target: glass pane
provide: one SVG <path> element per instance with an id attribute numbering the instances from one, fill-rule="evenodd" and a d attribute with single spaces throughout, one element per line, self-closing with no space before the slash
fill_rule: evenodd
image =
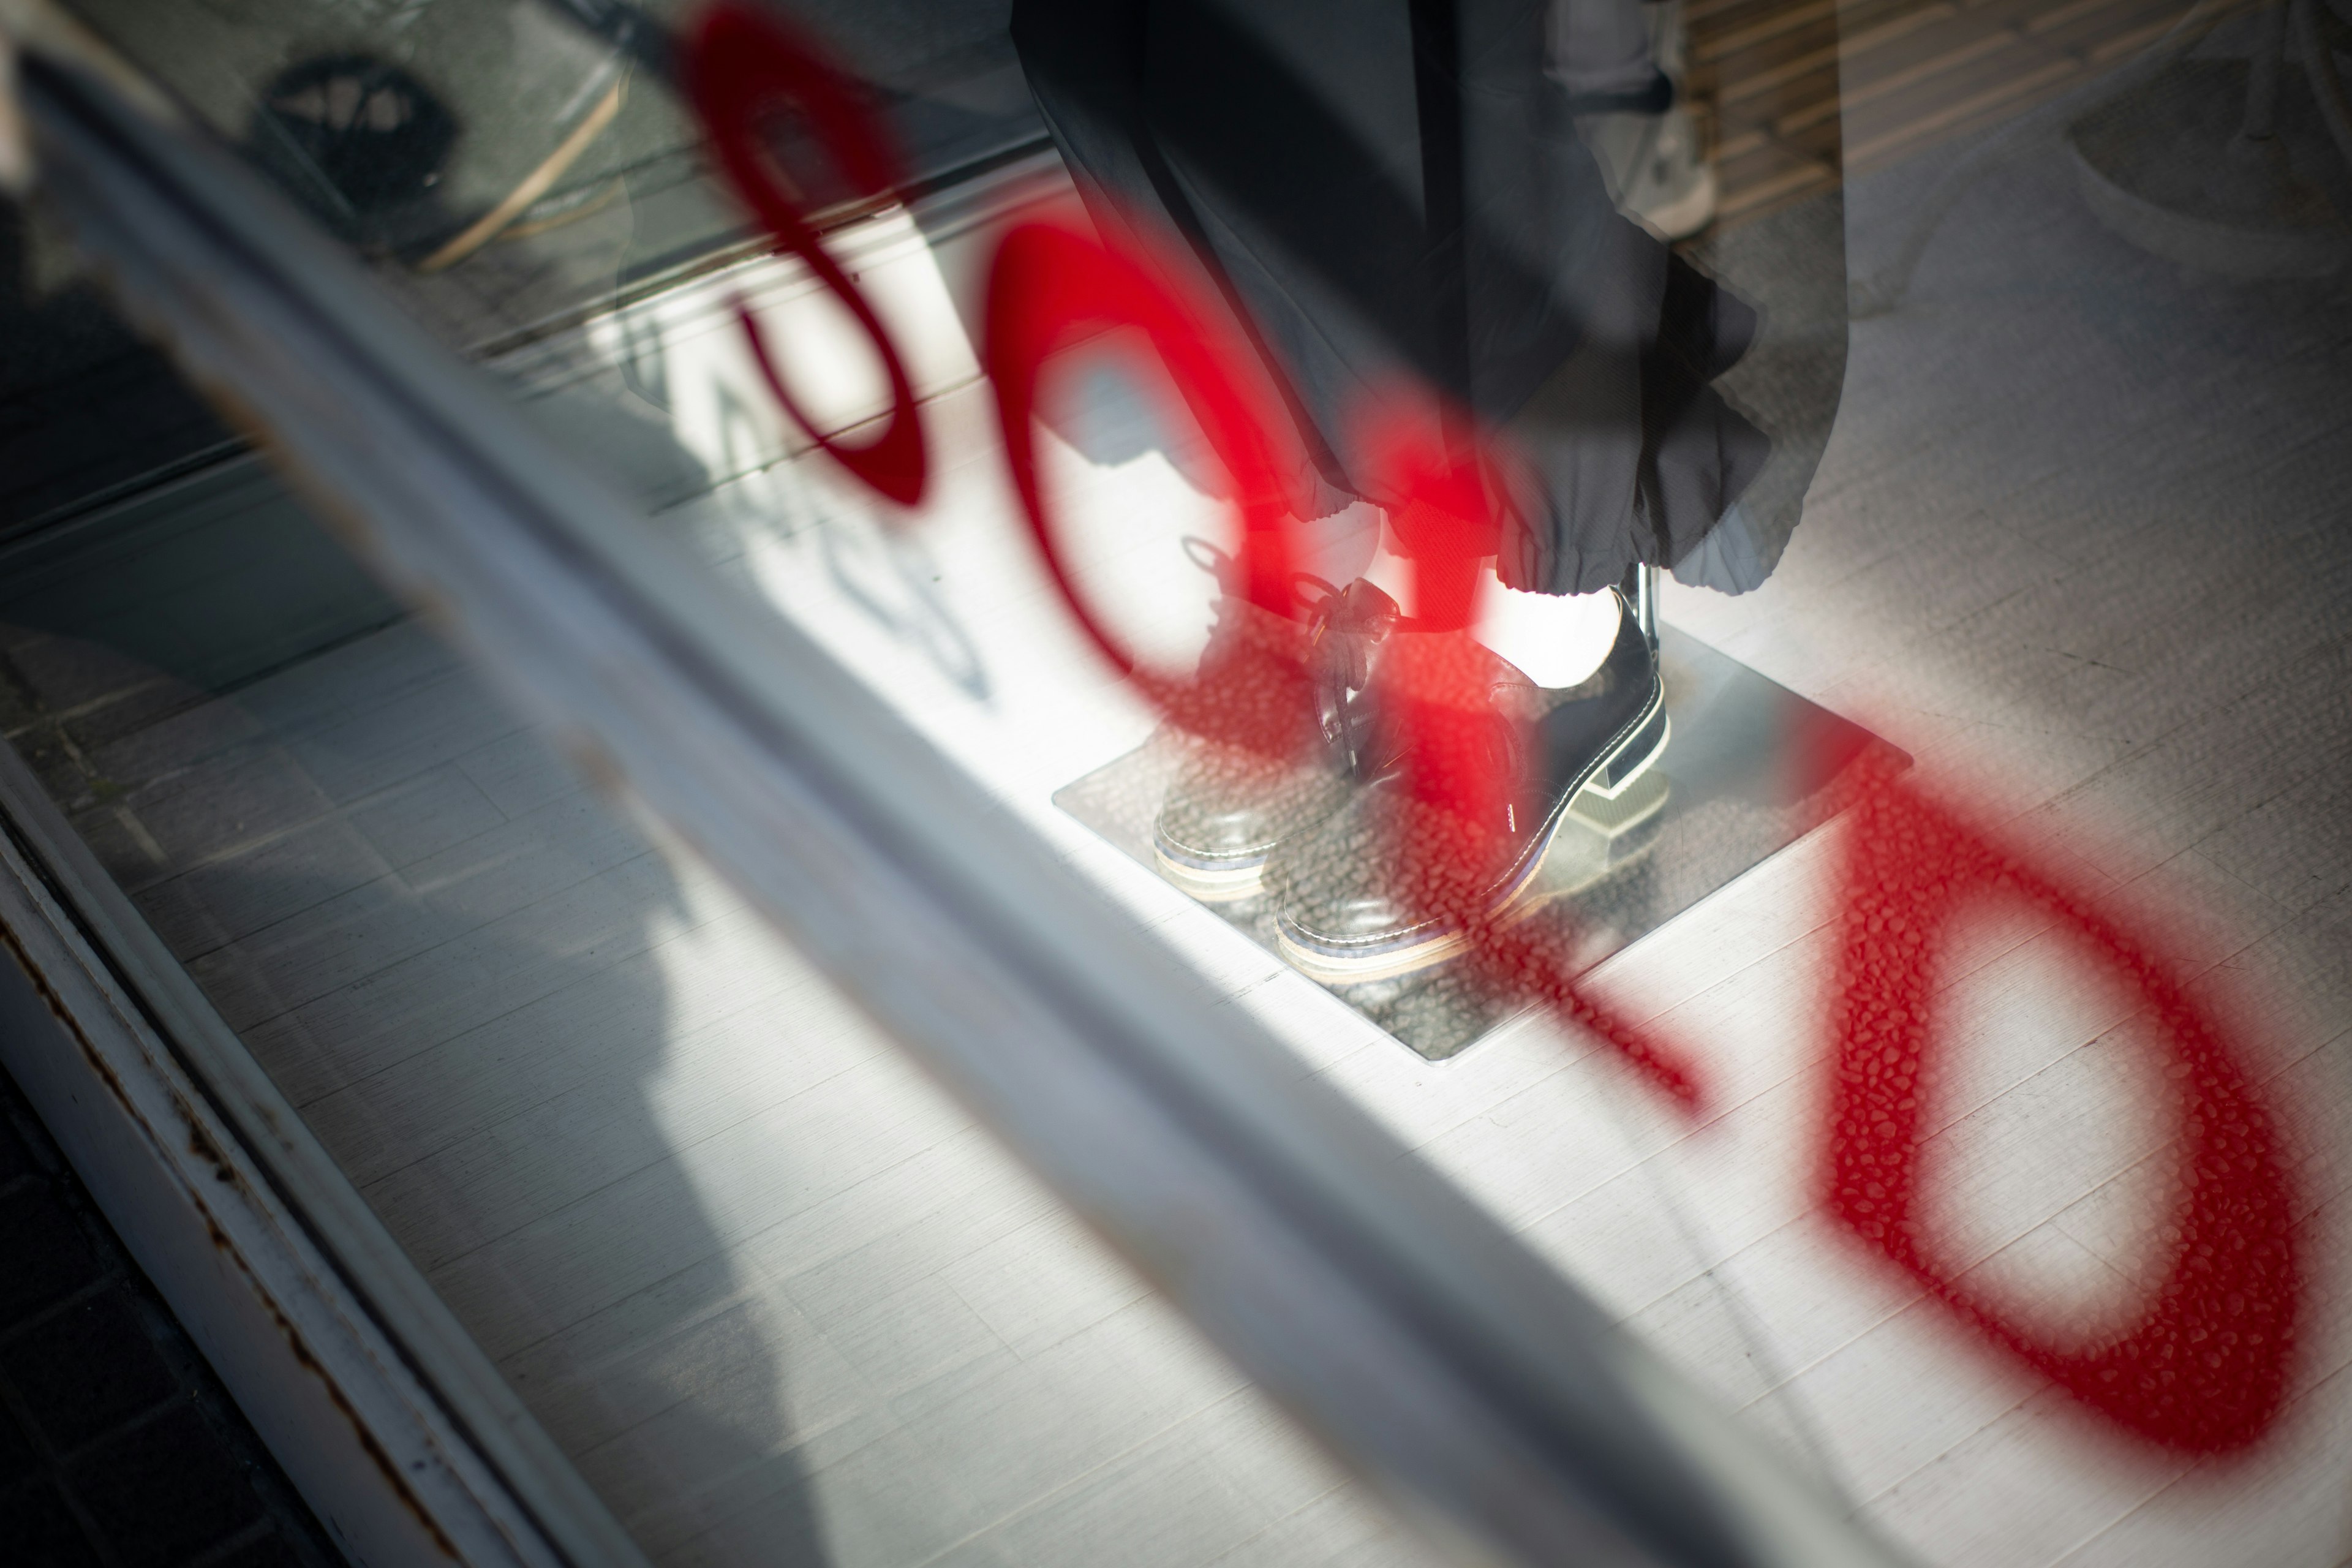
<path id="1" fill-rule="evenodd" d="M 488 4 L 358 0 L 100 0 L 69 7 L 338 237 L 370 259 L 385 287 L 447 341 L 468 352 L 491 351 L 763 247 L 709 166 L 696 123 L 668 87 L 552 0 L 492 0 Z M 43 525 L 226 453 L 238 439 L 72 278 L 71 257 L 10 212 L 0 233 L 6 355 L 0 389 L 8 463 L 0 488 L 0 532 Z M 1042 145 L 1043 132 L 1006 37 L 1006 0 L 797 6 L 793 14 L 858 86 L 890 133 L 911 187 L 944 183 Z M 796 125 L 780 126 L 775 140 L 827 223 L 862 209 Z M 694 12 L 660 0 L 645 9 L 610 8 L 651 38 Z"/>
<path id="2" fill-rule="evenodd" d="M 1029 539 L 982 370 L 987 280 L 1004 229 L 1074 193 L 1059 154 L 1038 153 L 827 231 L 921 401 L 930 485 L 918 509 L 878 496 L 813 437 L 871 437 L 891 403 L 866 331 L 800 261 L 730 248 L 743 229 L 693 151 L 691 118 L 640 73 L 607 124 L 503 237 L 432 268 L 612 93 L 608 54 L 551 12 L 373 13 L 315 37 L 273 13 L 220 24 L 258 42 L 202 83 L 195 15 L 88 14 L 298 191 L 322 166 L 270 162 L 314 122 L 415 135 L 425 98 L 286 76 L 338 50 L 387 60 L 432 88 L 464 139 L 372 227 L 319 217 L 729 589 L 810 630 L 1008 808 L 1857 1514 L 1928 1562 L 2302 1561 L 2337 1552 L 2346 1358 L 2333 1283 L 2346 1028 L 2340 223 L 2352 186 L 2327 130 L 2326 78 L 2297 66 L 2281 88 L 2268 151 L 2233 142 L 2274 38 L 2252 17 L 2125 4 L 1700 4 L 1618 9 L 1624 37 L 1549 7 L 1551 79 L 1586 96 L 1559 147 L 1731 300 L 1757 308 L 1750 342 L 1638 407 L 1580 425 L 1573 396 L 1489 421 L 1547 447 L 1549 505 L 1611 439 L 1642 452 L 1703 405 L 1717 477 L 1703 539 L 1635 552 L 1669 573 L 1654 666 L 1671 721 L 1651 765 L 1590 777 L 1563 805 L 1553 955 L 1643 1038 L 1675 1048 L 1699 1089 L 1696 1115 L 1591 1031 L 1442 970 L 1320 973 L 1279 910 L 1187 858 L 1171 820 L 1230 783 L 1084 637 Z M 1311 1561 L 1417 1552 L 1073 1226 L 704 871 L 588 795 L 249 467 L 223 468 L 12 549 L 8 653 L 30 706 L 16 742 L 614 1507 L 662 1559 L 748 1561 L 814 1535 L 841 1562 Z M 2147 973 L 2210 1008 L 2263 1127 L 2269 1210 L 2295 1265 L 2238 1294 L 2294 1321 L 2294 1355 L 2198 1385 L 2235 1426 L 2104 1394 L 2103 1356 L 2175 1310 L 2152 1293 L 2184 1255 L 2199 1073 L 2063 902 L 1959 905 L 1928 958 L 1909 1220 L 1936 1256 L 1898 1257 L 1856 1183 L 1825 1202 L 1843 1129 L 1832 1094 L 1858 1080 L 1836 1022 L 1843 964 L 1866 949 L 1842 879 L 1856 818 L 1824 825 L 1847 768 L 1914 762 L 1911 782 L 2155 955 Z M 1132 331 L 1066 343 L 1045 377 L 1036 438 L 1071 586 L 1160 668 L 1181 673 L 1251 644 L 1231 492 L 1236 488 Z M 885 92 L 887 120 L 924 172 L 1032 137 L 1000 15 L 794 13 Z M 1343 591 L 1376 577 L 1397 497 L 1317 473 L 1288 565 Z M 1319 221 L 1325 191 L 1292 176 L 1328 125 L 1242 120 L 1241 156 Z M 478 77 L 428 81 L 432 50 L 396 43 L 496 26 L 527 40 Z M 1234 224 L 1282 217 L 1196 190 L 1240 314 L 1297 322 L 1252 295 Z M 1376 132 L 1414 89 L 1312 100 Z M 2168 183 L 2206 152 L 2270 174 L 2194 188 Z M 1250 107 L 1204 74 L 1153 111 Z M 1328 170 L 1421 166 L 1417 132 Z M 1362 44 L 1411 43 L 1404 6 L 1364 7 Z M 1669 505 L 1631 479 L 1605 544 Z M 747 310 L 804 418 L 781 407 L 741 322 Z M 1318 7 L 1256 8 L 1244 19 L 1312 37 Z M 1244 350 L 1277 372 L 1314 361 L 1303 337 Z M 2295 225 L 2197 205 L 2253 190 Z M 1328 224 L 1333 250 L 1397 236 Z"/>

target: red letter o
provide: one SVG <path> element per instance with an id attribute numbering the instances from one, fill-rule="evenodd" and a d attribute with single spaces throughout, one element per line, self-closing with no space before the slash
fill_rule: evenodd
<path id="1" fill-rule="evenodd" d="M 988 289 L 984 351 L 1014 489 L 1055 586 L 1089 639 L 1181 728 L 1277 755 L 1297 739 L 1284 693 L 1254 692 L 1146 669 L 1078 593 L 1049 521 L 1038 469 L 1033 419 L 1043 363 L 1056 351 L 1108 329 L 1140 328 L 1234 483 L 1243 523 L 1240 560 L 1244 597 L 1286 619 L 1293 613 L 1292 518 L 1268 433 L 1275 426 L 1240 366 L 1243 347 L 1208 324 L 1217 318 L 1188 302 L 1143 268 L 1070 226 L 1029 222 L 1006 234 L 993 260 Z"/>

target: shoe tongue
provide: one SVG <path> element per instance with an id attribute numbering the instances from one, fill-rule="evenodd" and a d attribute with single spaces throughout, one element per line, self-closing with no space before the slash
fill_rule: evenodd
<path id="1" fill-rule="evenodd" d="M 1323 625 L 1315 639 L 1323 648 L 1328 672 L 1349 690 L 1360 690 L 1369 684 L 1376 648 L 1390 634 L 1400 613 L 1395 600 L 1376 586 L 1360 577 L 1326 601 L 1322 608 Z"/>

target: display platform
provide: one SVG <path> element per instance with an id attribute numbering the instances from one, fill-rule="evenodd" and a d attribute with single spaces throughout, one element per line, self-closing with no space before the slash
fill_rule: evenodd
<path id="1" fill-rule="evenodd" d="M 1874 750 L 1889 772 L 1909 766 L 1909 758 L 1861 727 L 1822 709 L 1694 638 L 1664 626 L 1659 655 L 1673 738 L 1663 758 L 1612 800 L 1580 796 L 1541 871 L 1549 899 L 1532 921 L 1575 973 L 1591 968 L 1825 822 L 1843 798 L 1840 787 Z M 1422 1057 L 1437 1061 L 1459 1053 L 1520 1010 L 1520 1003 L 1473 986 L 1455 962 L 1392 980 L 1328 988 Z M 1142 746 L 1056 792 L 1054 803 L 1135 859 L 1156 869 L 1150 834 L 1162 797 L 1192 742 L 1165 726 Z M 1273 912 L 1261 898 L 1203 906 L 1278 953 Z"/>

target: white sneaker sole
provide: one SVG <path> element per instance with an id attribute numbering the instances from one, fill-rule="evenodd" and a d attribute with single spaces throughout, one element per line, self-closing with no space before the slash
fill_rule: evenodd
<path id="1" fill-rule="evenodd" d="M 1262 891 L 1265 858 L 1230 868 L 1205 868 L 1171 856 L 1155 838 L 1153 848 L 1155 864 L 1164 879 L 1198 901 L 1210 904 L 1223 904 L 1242 901 Z"/>
<path id="2" fill-rule="evenodd" d="M 1497 908 L 1497 924 L 1512 925 L 1598 879 L 1591 877 L 1568 886 L 1547 884 L 1542 874 L 1559 845 L 1570 816 L 1608 841 L 1634 828 L 1664 808 L 1668 794 L 1662 775 L 1650 789 L 1636 789 L 1671 742 L 1671 719 L 1664 719 L 1658 742 L 1621 777 L 1612 774 L 1612 764 L 1626 758 L 1654 720 L 1662 718 L 1663 687 L 1659 687 L 1616 745 L 1593 765 L 1587 780 L 1612 775 L 1607 786 L 1588 781 L 1553 818 L 1545 840 Z M 1442 963 L 1467 951 L 1467 938 L 1459 931 L 1444 931 L 1408 942 L 1355 952 L 1336 952 L 1300 944 L 1286 929 L 1277 926 L 1276 938 L 1281 955 L 1304 975 L 1326 984 L 1359 984 L 1393 978 Z"/>

